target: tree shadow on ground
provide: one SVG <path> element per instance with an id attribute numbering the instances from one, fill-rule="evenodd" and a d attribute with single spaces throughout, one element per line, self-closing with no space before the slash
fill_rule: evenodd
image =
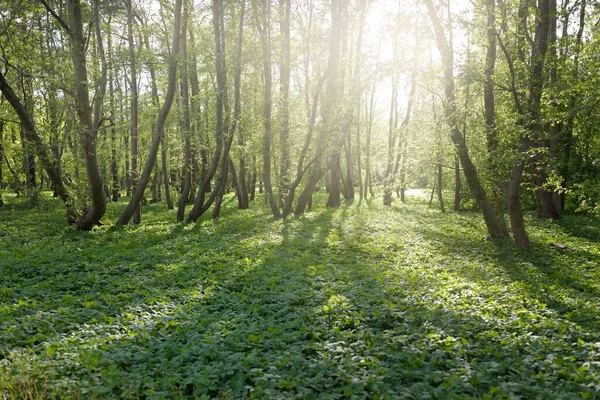
<path id="1" fill-rule="evenodd" d="M 292 397 L 306 398 L 337 397 L 445 398 L 499 396 L 570 398 L 585 391 L 593 393 L 594 376 L 579 377 L 578 370 L 592 353 L 570 336 L 560 339 L 559 328 L 532 336 L 526 332 L 541 325 L 536 321 L 507 322 L 509 315 L 486 315 L 478 309 L 493 298 L 473 298 L 457 281 L 445 288 L 442 284 L 442 269 L 483 286 L 487 281 L 467 266 L 479 264 L 502 270 L 511 266 L 499 264 L 506 250 L 461 231 L 443 233 L 417 225 L 431 223 L 432 213 L 421 209 L 396 220 L 392 212 L 374 216 L 361 209 L 346 206 L 340 210 L 325 210 L 281 222 L 268 221 L 263 213 L 251 211 L 227 215 L 227 220 L 205 221 L 193 226 L 168 224 L 152 230 L 141 227 L 115 231 L 108 230 L 80 237 L 65 235 L 63 248 L 57 248 L 52 269 L 40 269 L 37 277 L 17 276 L 21 290 L 10 295 L 14 301 L 34 294 L 38 310 L 65 320 L 55 336 L 44 330 L 38 336 L 48 341 L 33 347 L 34 353 L 20 356 L 28 365 L 18 373 L 34 375 L 46 391 L 60 395 L 75 393 L 88 398 L 254 397 L 259 398 Z M 456 291 L 460 300 L 469 301 L 462 308 L 447 301 L 446 292 Z M 84 247 L 86 252 L 78 258 L 60 258 L 62 253 Z M 73 288 L 53 287 L 56 283 L 81 280 L 81 285 Z M 469 262 L 455 266 L 452 255 L 457 254 Z M 463 245 L 468 241 L 481 247 L 482 254 Z M 53 285 L 34 284 L 42 275 Z M 539 299 L 533 287 L 524 298 Z M 508 275 L 513 279 L 526 281 L 528 276 Z M 422 262 L 430 262 L 433 273 L 429 274 Z M 466 215 L 463 222 L 480 226 Z M 583 284 L 576 275 L 570 285 Z M 64 298 L 69 295 L 75 299 L 71 305 Z M 596 334 L 586 325 L 588 337 Z M 516 254 L 515 262 L 528 257 Z M 564 320 L 555 323 L 570 329 Z M 519 310 L 535 312 L 522 305 Z M 46 304 L 42 292 L 50 299 Z"/>

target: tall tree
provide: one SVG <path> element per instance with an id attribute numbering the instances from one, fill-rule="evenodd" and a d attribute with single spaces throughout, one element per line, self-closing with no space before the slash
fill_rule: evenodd
<path id="1" fill-rule="evenodd" d="M 498 218 L 494 205 L 489 199 L 483 187 L 479 178 L 478 172 L 470 157 L 465 139 L 459 129 L 457 109 L 455 96 L 454 67 L 454 55 L 444 32 L 443 26 L 434 7 L 432 0 L 423 0 L 427 8 L 429 16 L 433 26 L 437 45 L 442 58 L 444 73 L 445 109 L 446 118 L 451 130 L 451 137 L 459 157 L 465 176 L 469 188 L 483 216 L 489 235 L 494 238 L 502 238 L 507 236 L 508 234 L 504 221 Z"/>
<path id="2" fill-rule="evenodd" d="M 191 143 L 191 128 L 190 111 L 189 88 L 188 54 L 187 47 L 187 31 L 189 15 L 189 8 L 186 0 L 184 7 L 184 16 L 182 28 L 181 50 L 182 52 L 181 85 L 181 98 L 183 106 L 183 122 L 182 129 L 184 144 L 183 184 L 178 204 L 177 219 L 180 222 L 184 220 L 185 212 L 185 207 L 190 193 L 192 182 L 192 166 Z"/>
<path id="3" fill-rule="evenodd" d="M 135 211 L 138 207 L 150 178 L 157 156 L 161 140 L 164 134 L 164 127 L 174 99 L 177 77 L 177 66 L 180 48 L 181 32 L 181 22 L 182 4 L 183 0 L 176 0 L 175 4 L 173 33 L 169 64 L 168 79 L 168 86 L 164 103 L 158 115 L 152 139 L 151 147 L 138 184 L 133 193 L 130 202 L 117 222 L 117 225 L 125 225 L 129 222 Z"/>
<path id="4" fill-rule="evenodd" d="M 263 58 L 264 96 L 264 103 L 263 116 L 264 120 L 263 153 L 263 176 L 265 195 L 274 217 L 281 218 L 281 213 L 273 194 L 271 179 L 271 138 L 272 116 L 272 84 L 271 55 L 270 12 L 271 14 L 270 0 L 263 0 L 261 3 L 261 20 L 257 25 L 260 34 Z"/>
<path id="5" fill-rule="evenodd" d="M 67 220 L 71 223 L 75 223 L 79 218 L 75 200 L 66 186 L 60 173 L 53 163 L 53 159 L 47 146 L 37 130 L 33 119 L 21 101 L 7 81 L 2 71 L 0 69 L 0 90 L 17 115 L 24 131 L 25 137 L 34 149 L 39 158 L 41 163 L 52 183 L 59 197 L 65 204 L 67 212 Z M 5 159 L 8 165 L 8 159 L 6 154 L 2 152 Z M 2 121 L 2 127 L 4 126 Z"/>
<path id="6" fill-rule="evenodd" d="M 131 121 L 130 132 L 131 140 L 131 169 L 132 187 L 135 192 L 139 182 L 138 153 L 138 102 L 137 62 L 136 55 L 136 45 L 134 39 L 134 34 L 133 30 L 134 20 L 133 0 L 126 0 L 127 18 L 127 35 L 130 73 L 130 84 L 131 88 L 130 101 L 130 115 Z M 133 218 L 134 223 L 139 224 L 141 219 L 141 211 L 139 203 L 134 213 Z"/>
<path id="7" fill-rule="evenodd" d="M 281 117 L 281 126 L 280 130 L 279 143 L 281 150 L 281 158 L 279 178 L 279 182 L 281 205 L 285 204 L 285 198 L 289 195 L 290 175 L 291 164 L 289 143 L 290 127 L 290 111 L 289 107 L 290 87 L 290 78 L 291 74 L 290 69 L 290 22 L 291 0 L 280 0 L 280 24 L 282 53 L 282 57 L 280 63 L 280 89 L 281 103 L 280 107 Z"/>
<path id="8" fill-rule="evenodd" d="M 106 210 L 106 199 L 103 184 L 103 179 L 98 165 L 97 142 L 97 133 L 102 121 L 100 112 L 106 86 L 106 70 L 103 70 L 95 91 L 95 119 L 93 119 L 92 108 L 90 100 L 89 87 L 86 60 L 86 36 L 84 36 L 82 10 L 80 0 L 74 0 L 70 3 L 70 26 L 68 30 L 71 40 L 71 55 L 74 67 L 75 89 L 77 106 L 76 108 L 80 123 L 80 137 L 84 152 L 88 184 L 91 198 L 91 203 L 77 223 L 78 230 L 90 230 L 99 223 Z M 98 42 L 98 48 L 102 52 L 102 41 Z"/>

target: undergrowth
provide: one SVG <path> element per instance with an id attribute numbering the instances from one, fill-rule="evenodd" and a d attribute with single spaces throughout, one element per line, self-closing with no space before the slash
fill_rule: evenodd
<path id="1" fill-rule="evenodd" d="M 6 203 L 0 214 L 0 399 L 79 398 L 91 399 L 226 398 L 520 398 L 563 399 L 600 397 L 600 225 L 596 219 L 569 216 L 556 222 L 527 219 L 533 247 L 521 251 L 510 241 L 489 241 L 478 213 L 442 213 L 416 201 L 386 209 L 374 203 L 351 204 L 336 210 L 318 208 L 302 217 L 275 222 L 257 199 L 251 210 L 237 210 L 231 199 L 219 220 L 203 219 L 192 225 L 174 224 L 175 214 L 160 203 L 145 207 L 141 226 L 111 227 L 126 203 L 110 204 L 105 226 L 84 234 L 66 225 L 60 204 L 45 194 L 38 210 L 29 210 L 18 199 L 4 195 Z"/>

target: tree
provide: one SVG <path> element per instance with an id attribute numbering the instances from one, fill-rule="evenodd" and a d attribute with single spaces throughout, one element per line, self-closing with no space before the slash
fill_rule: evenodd
<path id="1" fill-rule="evenodd" d="M 133 192 L 132 197 L 127 207 L 117 222 L 117 225 L 126 225 L 129 221 L 138 207 L 150 178 L 151 173 L 157 158 L 158 151 L 164 134 L 164 125 L 170 111 L 173 102 L 177 77 L 177 65 L 180 47 L 181 35 L 181 13 L 183 0 L 176 0 L 175 4 L 175 8 L 171 56 L 169 64 L 168 85 L 165 101 L 158 115 L 152 140 L 151 148 L 138 184 Z"/>
<path id="2" fill-rule="evenodd" d="M 439 18 L 434 7 L 432 0 L 423 0 L 427 7 L 428 13 L 434 29 L 437 46 L 441 55 L 444 71 L 444 87 L 446 103 L 444 109 L 448 123 L 451 130 L 451 138 L 456 148 L 465 176 L 469 188 L 476 201 L 479 208 L 483 215 L 489 235 L 494 238 L 502 238 L 507 236 L 508 234 L 504 221 L 499 219 L 493 204 L 489 199 L 480 181 L 477 170 L 470 157 L 465 140 L 459 128 L 457 110 L 455 96 L 455 85 L 453 73 L 454 63 L 453 58 L 453 50 L 449 45 Z"/>

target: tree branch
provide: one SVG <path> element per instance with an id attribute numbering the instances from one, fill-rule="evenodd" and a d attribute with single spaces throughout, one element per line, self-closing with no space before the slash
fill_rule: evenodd
<path id="1" fill-rule="evenodd" d="M 68 35 L 70 37 L 72 37 L 72 32 L 67 23 L 51 8 L 45 0 L 39 0 L 40 2 L 46 9 L 55 19 Z"/>

